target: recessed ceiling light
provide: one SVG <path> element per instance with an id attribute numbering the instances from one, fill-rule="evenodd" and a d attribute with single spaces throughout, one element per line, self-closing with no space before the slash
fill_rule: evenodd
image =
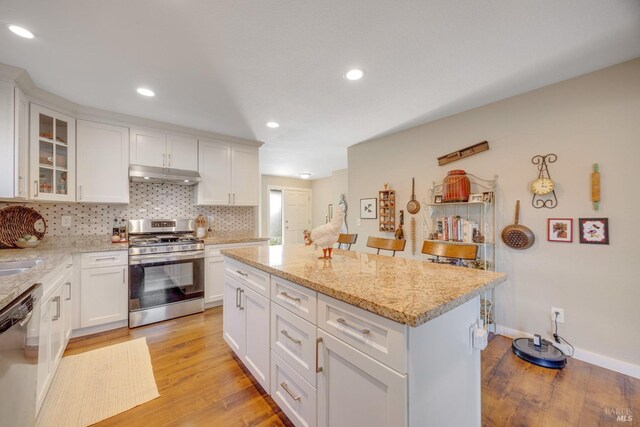
<path id="1" fill-rule="evenodd" d="M 266 123 L 266 126 L 273 129 L 277 128 L 281 125 L 278 122 L 270 121 Z"/>
<path id="2" fill-rule="evenodd" d="M 151 179 L 147 176 L 145 176 L 144 179 L 146 180 Z"/>
<path id="3" fill-rule="evenodd" d="M 142 88 L 142 87 L 137 89 L 137 93 L 138 93 L 144 96 L 151 97 L 155 96 L 155 92 L 153 90 L 146 88 Z"/>
<path id="4" fill-rule="evenodd" d="M 307 172 L 303 172 L 299 174 L 300 178 L 303 179 L 309 179 L 311 175 L 311 173 Z"/>
<path id="5" fill-rule="evenodd" d="M 345 73 L 344 77 L 348 80 L 353 81 L 360 80 L 364 75 L 364 70 L 360 69 L 352 69 Z"/>
<path id="6" fill-rule="evenodd" d="M 21 37 L 30 39 L 34 38 L 34 34 L 28 30 L 22 27 L 15 25 L 9 25 L 8 27 L 10 31 L 11 31 L 15 34 Z"/>
<path id="7" fill-rule="evenodd" d="M 189 183 L 190 181 L 187 179 L 184 180 L 185 183 Z"/>

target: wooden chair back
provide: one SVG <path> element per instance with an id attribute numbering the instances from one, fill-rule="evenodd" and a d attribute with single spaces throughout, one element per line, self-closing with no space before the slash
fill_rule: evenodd
<path id="1" fill-rule="evenodd" d="M 450 244 L 443 242 L 424 241 L 421 252 L 428 255 L 432 255 L 437 258 L 441 257 L 454 258 L 469 260 L 475 260 L 477 256 L 478 246 L 474 245 L 456 244 Z"/>
<path id="2" fill-rule="evenodd" d="M 392 251 L 392 256 L 395 256 L 396 251 L 404 251 L 406 243 L 406 240 L 402 239 L 392 239 L 382 238 L 370 236 L 367 241 L 367 247 L 377 249 L 377 254 L 380 254 L 380 250 Z"/>
<path id="3" fill-rule="evenodd" d="M 356 243 L 358 235 L 359 234 L 340 234 L 337 243 L 339 244 L 343 244 L 347 245 L 347 250 L 350 250 L 351 245 Z"/>

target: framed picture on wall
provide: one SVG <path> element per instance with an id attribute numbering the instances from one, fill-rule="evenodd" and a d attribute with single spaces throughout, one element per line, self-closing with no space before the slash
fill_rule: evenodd
<path id="1" fill-rule="evenodd" d="M 580 218 L 579 223 L 580 243 L 585 244 L 609 244 L 609 233 L 608 218 Z"/>
<path id="2" fill-rule="evenodd" d="M 367 198 L 365 199 L 360 199 L 360 219 L 377 219 L 377 198 Z"/>
<path id="3" fill-rule="evenodd" d="M 562 242 L 571 243 L 573 240 L 573 218 L 548 218 L 548 241 L 555 242 Z"/>

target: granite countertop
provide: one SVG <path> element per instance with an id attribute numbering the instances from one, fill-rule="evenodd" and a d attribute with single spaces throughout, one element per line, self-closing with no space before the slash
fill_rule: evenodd
<path id="1" fill-rule="evenodd" d="M 98 236 L 77 236 L 63 237 L 47 236 L 36 248 L 24 249 L 0 249 L 0 262 L 9 261 L 25 260 L 40 258 L 42 262 L 23 273 L 4 276 L 0 276 L 0 310 L 9 304 L 36 283 L 42 282 L 48 274 L 65 262 L 65 258 L 73 254 L 82 253 L 116 251 L 128 251 L 128 243 L 112 243 L 109 236 L 100 235 Z M 204 239 L 205 244 L 223 244 L 267 241 L 269 239 L 257 237 L 252 233 L 217 233 L 212 237 Z"/>
<path id="2" fill-rule="evenodd" d="M 43 262 L 22 273 L 5 276 L 0 276 L 0 310 L 9 304 L 36 283 L 42 282 L 48 275 L 65 262 L 69 256 L 75 253 L 117 251 L 128 250 L 128 243 L 111 243 L 109 236 L 74 236 L 70 237 L 46 237 L 37 248 L 23 249 L 0 249 L 0 262 L 24 260 L 39 258 Z"/>
<path id="3" fill-rule="evenodd" d="M 439 316 L 506 280 L 506 274 L 373 254 L 333 249 L 333 260 L 318 260 L 321 251 L 302 246 L 273 246 L 269 247 L 251 247 L 223 250 L 222 254 L 261 270 L 406 325 L 415 327 Z"/>
<path id="4" fill-rule="evenodd" d="M 241 243 L 260 242 L 267 241 L 270 239 L 266 237 L 256 237 L 255 233 L 239 232 L 228 232 L 224 233 L 218 232 L 214 232 L 214 235 L 203 239 L 206 245 L 228 244 L 235 243 Z"/>

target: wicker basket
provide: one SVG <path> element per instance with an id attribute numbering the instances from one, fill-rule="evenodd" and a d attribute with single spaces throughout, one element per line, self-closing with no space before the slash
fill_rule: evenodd
<path id="1" fill-rule="evenodd" d="M 11 206 L 0 210 L 0 244 L 9 247 L 14 247 L 17 240 L 25 235 L 35 235 L 40 241 L 44 238 L 47 227 L 46 222 L 42 216 L 34 209 L 21 206 Z M 41 225 L 37 225 L 41 221 Z"/>

